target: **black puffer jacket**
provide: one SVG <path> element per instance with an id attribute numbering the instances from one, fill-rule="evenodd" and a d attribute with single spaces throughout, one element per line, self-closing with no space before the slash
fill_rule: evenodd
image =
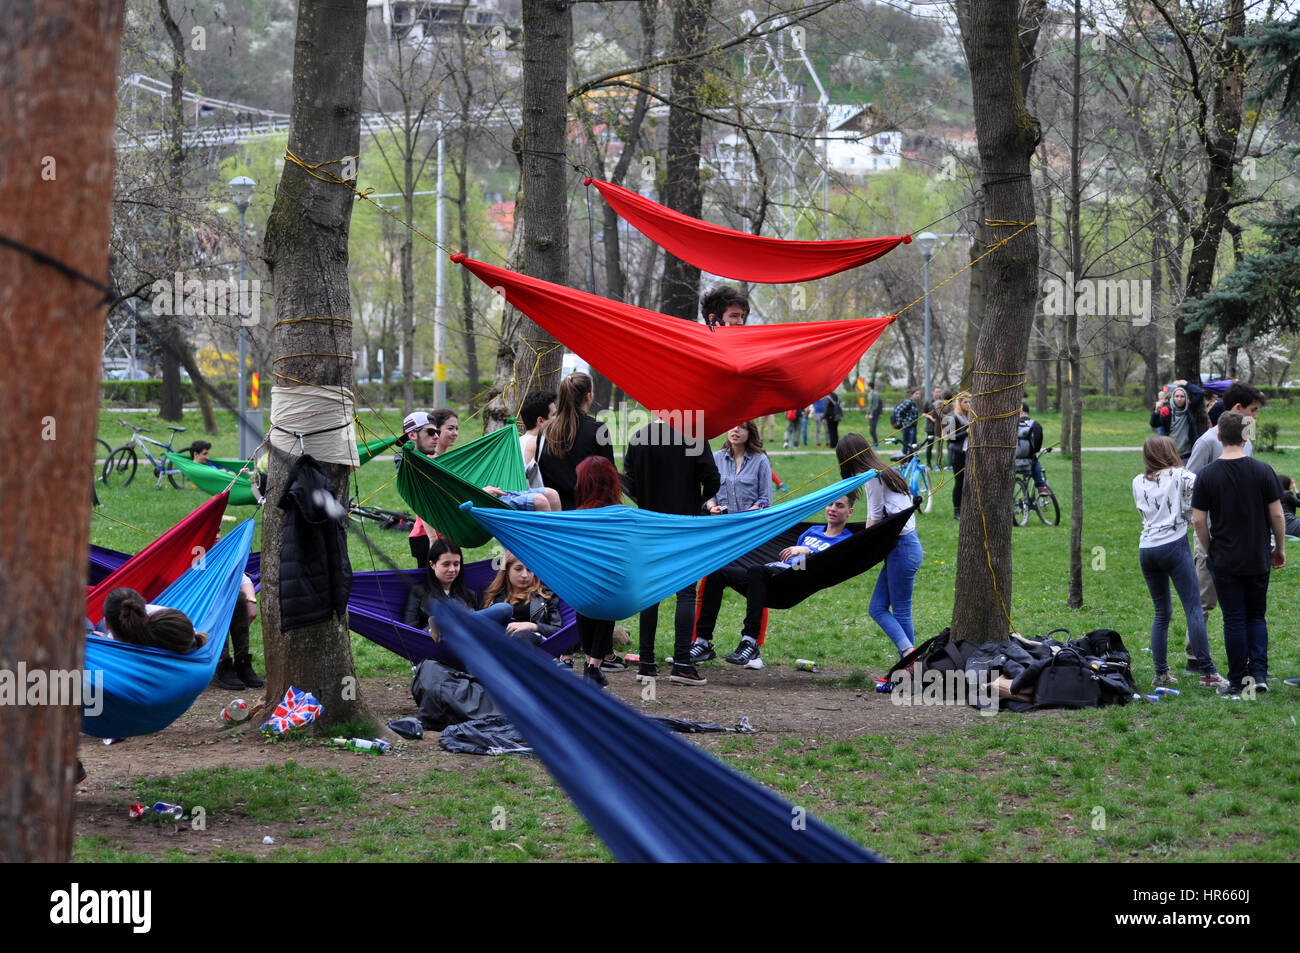
<path id="1" fill-rule="evenodd" d="M 280 592 L 281 630 L 289 630 L 322 622 L 334 614 L 342 615 L 346 612 L 352 576 L 346 545 L 345 513 L 334 498 L 324 472 L 311 456 L 305 455 L 296 460 L 290 472 L 286 489 L 278 504 L 284 512 L 280 573 Z M 330 508 L 336 508 L 339 516 L 331 516 Z"/>

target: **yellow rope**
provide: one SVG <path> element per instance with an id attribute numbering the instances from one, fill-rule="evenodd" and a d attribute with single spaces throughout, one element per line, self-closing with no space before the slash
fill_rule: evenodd
<path id="1" fill-rule="evenodd" d="M 94 509 L 92 514 L 130 528 L 151 539 L 156 538 L 156 534 L 151 533 L 137 526 L 107 515 L 98 509 Z"/>
<path id="2" fill-rule="evenodd" d="M 1036 225 L 1035 221 L 1025 222 L 1017 222 L 1001 220 L 986 220 L 985 225 L 991 227 L 1009 227 L 1020 226 L 1017 231 L 1006 237 L 990 243 L 986 251 L 953 274 L 907 305 L 894 313 L 899 316 L 905 311 L 923 301 L 928 295 L 933 294 L 945 285 L 998 249 L 1004 246 L 1025 230 Z"/>

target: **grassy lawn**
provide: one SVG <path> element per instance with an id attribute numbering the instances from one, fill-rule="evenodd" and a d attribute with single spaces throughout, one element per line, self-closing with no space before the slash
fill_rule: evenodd
<path id="1" fill-rule="evenodd" d="M 1186 682 L 1181 697 L 1103 710 L 971 717 L 954 724 L 822 734 L 817 727 L 777 736 L 727 737 L 705 743 L 716 755 L 891 860 L 1283 860 L 1300 854 L 1300 762 L 1296 758 L 1300 693 L 1281 688 L 1280 678 L 1300 674 L 1295 553 L 1270 584 L 1271 668 L 1277 690 L 1255 701 L 1227 702 Z M 248 821 L 296 822 L 308 809 L 315 825 L 344 834 L 328 845 L 287 843 L 276 859 L 553 859 L 601 859 L 609 855 L 537 762 L 480 760 L 462 771 L 443 771 L 426 759 L 381 777 L 296 766 L 293 760 L 244 772 L 218 767 L 192 773 L 178 756 L 174 777 L 155 779 L 182 803 L 201 803 Z M 1063 507 L 1062 526 L 1016 528 L 1012 620 L 1025 635 L 1065 626 L 1077 635 L 1097 627 L 1117 629 L 1134 656 L 1139 684 L 1148 685 L 1154 671 L 1145 647 L 1152 608 L 1137 562 L 1138 518 L 1128 485 L 1139 469 L 1146 413 L 1091 412 L 1085 419 L 1084 446 L 1132 446 L 1132 452 L 1084 452 L 1084 609 L 1068 611 L 1070 461 L 1052 453 L 1044 467 Z M 770 667 L 814 657 L 826 671 L 824 690 L 864 706 L 890 706 L 868 688 L 892 661 L 892 645 L 866 614 L 875 571 L 772 617 L 764 657 Z M 129 489 L 101 492 L 105 507 L 92 519 L 93 542 L 134 552 L 205 499 L 197 491 L 155 490 L 142 471 Z M 949 484 L 918 524 L 926 559 L 916 581 L 914 614 L 918 640 L 934 635 L 951 621 L 956 541 Z M 403 567 L 410 565 L 405 537 L 370 525 L 350 539 L 353 569 L 384 568 L 366 541 Z M 833 453 L 774 454 L 774 464 L 790 488 L 825 485 L 832 477 Z M 404 661 L 354 635 L 359 675 L 391 677 L 402 691 L 410 669 Z M 383 457 L 357 471 L 360 496 L 386 508 L 405 509 Z M 78 840 L 77 857 L 89 860 L 131 859 L 130 851 L 111 837 L 88 835 Z M 1269 406 L 1260 420 L 1280 424 L 1279 444 L 1300 444 L 1300 408 Z M 151 422 L 155 436 L 167 432 L 152 415 L 102 412 L 100 435 L 115 447 L 125 439 L 117 418 Z M 718 631 L 738 632 L 744 603 L 726 599 Z M 234 455 L 233 428 L 227 414 L 213 443 L 216 456 Z M 1300 471 L 1300 451 L 1260 456 L 1283 473 Z M 1178 612 L 1170 632 L 1171 668 L 1181 670 L 1182 621 Z M 372 437 L 392 432 L 402 414 L 368 418 Z M 1212 652 L 1224 669 L 1220 616 L 1210 619 Z M 502 832 L 485 822 L 497 805 L 518 821 Z M 1059 437 L 1059 417 L 1042 416 L 1047 443 Z M 850 412 L 840 431 L 866 430 L 860 415 Z M 186 414 L 189 440 L 200 433 L 197 414 Z M 462 440 L 477 434 L 476 423 L 462 421 Z M 260 632 L 254 627 L 254 652 L 261 667 Z"/>

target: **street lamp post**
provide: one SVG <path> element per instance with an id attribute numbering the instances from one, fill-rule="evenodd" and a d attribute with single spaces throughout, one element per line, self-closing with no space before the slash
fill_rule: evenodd
<path id="1" fill-rule="evenodd" d="M 251 441 L 246 418 L 247 402 L 246 367 L 246 332 L 243 317 L 241 314 L 238 335 L 238 441 L 240 458 L 247 459 L 260 441 L 260 433 L 256 442 Z M 228 183 L 231 197 L 239 211 L 240 223 L 240 296 L 244 286 L 246 267 L 245 240 L 245 215 L 256 185 L 255 181 L 246 176 L 237 176 Z"/>
<path id="2" fill-rule="evenodd" d="M 929 400 L 931 396 L 931 308 L 929 299 L 930 285 L 930 264 L 939 238 L 936 234 L 927 231 L 916 237 L 916 242 L 923 257 L 924 268 L 924 382 L 923 399 Z"/>

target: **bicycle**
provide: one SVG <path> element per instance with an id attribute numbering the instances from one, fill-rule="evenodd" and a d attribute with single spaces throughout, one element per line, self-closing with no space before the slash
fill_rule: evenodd
<path id="1" fill-rule="evenodd" d="M 929 468 L 918 462 L 915 447 L 909 455 L 905 447 L 905 452 L 891 455 L 891 461 L 902 464 L 894 468 L 903 476 L 916 503 L 917 510 L 925 515 L 931 511 L 933 503 L 933 489 L 929 473 Z M 887 438 L 885 442 L 898 442 L 893 438 Z"/>
<path id="2" fill-rule="evenodd" d="M 1015 524 L 1022 527 L 1028 524 L 1030 510 L 1036 513 L 1043 524 L 1055 526 L 1060 523 L 1060 507 L 1054 492 L 1046 482 L 1046 473 L 1044 476 L 1046 493 L 1040 493 L 1032 482 L 1032 462 L 1028 459 L 1018 459 L 1016 463 L 1015 482 L 1013 492 L 1013 517 Z M 1034 460 L 1053 450 L 1051 446 L 1034 455 Z"/>
<path id="3" fill-rule="evenodd" d="M 96 455 L 96 459 L 92 461 L 92 479 L 103 482 L 103 468 L 112 452 L 112 449 L 108 443 L 101 438 L 96 438 L 97 450 L 103 452 Z"/>
<path id="4" fill-rule="evenodd" d="M 396 511 L 392 511 L 353 502 L 349 514 L 353 522 L 362 523 L 364 518 L 379 522 L 381 529 L 409 531 L 413 527 L 415 518 L 412 514 Z"/>
<path id="5" fill-rule="evenodd" d="M 169 452 L 173 451 L 172 443 L 177 433 L 183 433 L 186 428 L 168 425 L 173 434 L 166 444 L 140 434 L 148 432 L 146 428 L 136 426 L 120 420 L 119 425 L 132 429 L 133 433 L 130 441 L 111 452 L 104 466 L 102 481 L 106 486 L 118 485 L 122 488 L 129 486 L 135 474 L 139 462 L 136 448 L 143 452 L 157 476 L 157 488 L 161 488 L 165 477 L 176 490 L 184 486 L 182 470 L 169 468 L 165 456 L 160 459 L 154 457 L 149 449 L 149 443 Z"/>

